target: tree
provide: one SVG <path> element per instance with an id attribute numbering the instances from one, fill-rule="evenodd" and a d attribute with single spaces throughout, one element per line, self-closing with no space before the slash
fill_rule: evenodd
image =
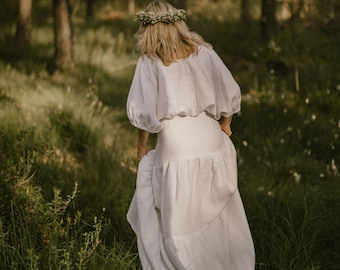
<path id="1" fill-rule="evenodd" d="M 302 12 L 304 8 L 304 0 L 291 0 L 290 2 L 290 6 L 291 18 L 292 20 L 296 20 L 301 19 L 302 15 Z"/>
<path id="2" fill-rule="evenodd" d="M 29 46 L 31 42 L 32 20 L 32 0 L 19 0 L 18 3 L 18 9 L 16 27 L 15 39 L 18 46 L 20 48 Z"/>
<path id="3" fill-rule="evenodd" d="M 339 2 L 334 0 L 332 4 L 333 12 L 334 13 L 334 17 L 333 19 L 336 25 L 339 26 L 340 26 L 340 4 Z"/>
<path id="4" fill-rule="evenodd" d="M 135 0 L 129 0 L 128 2 L 128 6 L 129 14 L 131 14 L 135 13 Z"/>
<path id="5" fill-rule="evenodd" d="M 171 3 L 174 7 L 179 8 L 186 9 L 187 5 L 187 0 L 170 0 L 167 2 Z"/>
<path id="6" fill-rule="evenodd" d="M 262 37 L 265 41 L 266 40 L 270 39 L 275 35 L 277 22 L 276 19 L 276 0 L 262 0 L 261 24 L 261 31 Z"/>
<path id="7" fill-rule="evenodd" d="M 54 28 L 55 46 L 54 65 L 53 69 L 57 69 L 64 70 L 72 66 L 73 62 L 72 51 L 71 23 L 70 20 L 70 5 L 69 0 L 53 0 L 53 10 Z"/>
<path id="8" fill-rule="evenodd" d="M 249 0 L 241 0 L 241 20 L 246 23 L 249 23 L 251 19 L 250 13 L 249 10 Z"/>
<path id="9" fill-rule="evenodd" d="M 86 0 L 86 17 L 88 18 L 92 18 L 94 14 L 94 1 L 96 0 Z"/>

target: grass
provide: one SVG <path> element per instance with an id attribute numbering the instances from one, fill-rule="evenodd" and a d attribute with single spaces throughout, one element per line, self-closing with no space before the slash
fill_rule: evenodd
<path id="1" fill-rule="evenodd" d="M 137 132 L 126 119 L 125 103 L 136 60 L 132 52 L 134 26 L 125 18 L 77 23 L 74 30 L 74 47 L 76 67 L 68 73 L 47 74 L 45 67 L 52 54 L 52 30 L 44 24 L 37 25 L 33 33 L 33 47 L 25 56 L 15 53 L 9 40 L 1 44 L 0 67 L 0 264 L 8 269 L 140 269 L 134 236 L 125 217 L 134 189 L 136 168 L 135 153 Z M 215 47 L 232 71 L 243 90 L 242 112 L 234 117 L 232 138 L 237 149 L 239 166 L 239 185 L 254 240 L 256 251 L 256 270 L 279 269 L 285 270 L 340 269 L 338 258 L 340 250 L 340 228 L 339 141 L 339 74 L 336 68 L 339 58 L 337 35 L 313 25 L 310 32 L 303 32 L 303 25 L 295 25 L 293 30 L 285 26 L 274 42 L 266 45 L 257 38 L 258 30 L 254 24 L 248 38 L 241 38 L 243 25 L 232 20 L 211 19 L 206 24 L 197 10 L 193 10 L 190 24 Z M 8 37 L 12 28 L 6 16 L 6 26 L 1 31 L 1 41 Z M 298 67 L 300 79 L 299 91 L 296 91 L 295 71 Z"/>
<path id="2" fill-rule="evenodd" d="M 331 102 L 330 94 L 322 97 L 315 93 L 309 93 L 308 103 L 295 95 L 273 99 L 271 92 L 265 92 L 260 95 L 257 91 L 256 95 L 245 97 L 244 107 L 241 115 L 234 120 L 234 141 L 238 148 L 239 159 L 240 185 L 248 215 L 257 253 L 258 269 L 338 269 L 338 260 L 336 254 L 339 250 L 339 234 L 337 230 L 339 223 L 338 215 L 339 203 L 339 176 L 337 167 L 338 161 L 337 151 L 338 145 L 338 127 L 336 123 L 335 114 L 337 101 Z M 330 110 L 322 110 L 322 103 L 332 104 Z M 328 250 L 326 256 L 323 250 Z"/>

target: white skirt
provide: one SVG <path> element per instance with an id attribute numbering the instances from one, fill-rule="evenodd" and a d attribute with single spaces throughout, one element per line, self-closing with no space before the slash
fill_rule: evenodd
<path id="1" fill-rule="evenodd" d="M 158 140 L 155 150 L 150 151 L 141 161 L 138 168 L 136 190 L 127 215 L 128 220 L 136 234 L 139 254 L 143 269 L 166 270 L 164 269 L 215 270 L 253 270 L 255 266 L 255 257 L 253 243 L 243 206 L 237 187 L 237 169 L 235 149 L 229 137 L 222 132 L 218 122 L 204 113 L 194 117 L 177 117 L 163 121 L 163 129 L 158 135 Z"/>

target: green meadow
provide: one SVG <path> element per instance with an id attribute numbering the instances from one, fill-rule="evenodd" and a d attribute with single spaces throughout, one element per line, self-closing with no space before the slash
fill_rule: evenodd
<path id="1" fill-rule="evenodd" d="M 125 104 L 137 57 L 133 52 L 134 34 L 138 26 L 125 12 L 107 12 L 89 21 L 75 16 L 73 24 L 74 67 L 66 72 L 47 73 L 46 66 L 53 56 L 53 31 L 47 1 L 41 1 L 35 6 L 37 19 L 33 25 L 32 46 L 23 52 L 15 50 L 13 36 L 15 25 L 13 6 L 8 4 L 8 14 L 2 11 L 0 34 L 0 269 L 141 269 L 136 251 L 136 239 L 126 220 L 126 214 L 134 191 L 137 165 L 136 156 L 137 130 L 130 125 L 125 112 Z M 256 270 L 340 270 L 340 180 L 339 176 L 340 80 L 340 25 L 324 25 L 321 21 L 298 22 L 292 25 L 282 22 L 275 39 L 265 42 L 260 37 L 258 23 L 247 25 L 230 16 L 220 17 L 224 14 L 215 5 L 192 8 L 188 24 L 212 44 L 241 86 L 242 94 L 242 111 L 234 116 L 232 126 L 233 132 L 232 139 L 238 152 L 239 186 L 256 248 Z M 151 136 L 150 148 L 155 144 L 156 136 Z"/>

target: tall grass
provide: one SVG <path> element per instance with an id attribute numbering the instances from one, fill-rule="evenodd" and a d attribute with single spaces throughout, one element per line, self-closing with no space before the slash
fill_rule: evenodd
<path id="1" fill-rule="evenodd" d="M 282 89 L 280 96 L 267 89 L 261 91 L 253 92 L 244 97 L 242 113 L 234 119 L 234 141 L 238 149 L 240 189 L 243 196 L 257 252 L 257 269 L 337 269 L 340 236 L 338 228 L 340 224 L 338 219 L 339 209 L 339 174 L 337 165 L 339 161 L 338 152 L 338 129 L 336 111 L 339 102 L 332 98 L 331 94 L 320 97 L 318 93 L 310 91 L 305 99 L 301 100 L 297 93 L 290 93 Z M 322 110 L 323 104 L 328 104 L 330 110 Z"/>
<path id="2" fill-rule="evenodd" d="M 83 221 L 82 213 L 77 210 L 74 214 L 70 214 L 70 208 L 72 203 L 76 196 L 78 190 L 76 185 L 72 194 L 68 196 L 65 200 L 61 197 L 60 190 L 54 188 L 54 197 L 52 201 L 48 202 L 43 199 L 41 195 L 41 190 L 28 182 L 23 182 L 15 188 L 22 189 L 16 193 L 25 192 L 24 196 L 18 194 L 11 202 L 10 217 L 4 221 L 0 220 L 0 247 L 1 253 L 0 264 L 8 269 L 137 269 L 137 259 L 136 255 L 126 249 L 117 241 L 109 249 L 104 245 L 103 240 L 108 232 L 109 222 L 102 216 L 98 217 L 94 217 L 92 222 L 88 223 Z M 96 264 L 100 262 L 99 266 Z"/>
<path id="3" fill-rule="evenodd" d="M 0 264 L 7 269 L 140 269 L 134 237 L 125 217 L 134 189 L 136 166 L 135 155 L 136 131 L 129 123 L 125 114 L 125 103 L 136 60 L 132 52 L 134 26 L 125 17 L 118 20 L 93 21 L 75 24 L 74 35 L 75 69 L 66 74 L 56 73 L 51 76 L 44 70 L 51 53 L 52 36 L 51 29 L 42 24 L 33 31 L 34 46 L 27 56 L 4 57 L 0 62 Z M 285 28 L 274 43 L 264 44 L 257 38 L 258 29 L 253 25 L 247 39 L 241 38 L 246 27 L 230 19 L 213 18 L 207 23 L 196 9 L 192 9 L 191 25 L 213 44 L 242 86 L 243 94 L 242 112 L 234 117 L 232 138 L 237 148 L 239 168 L 239 185 L 255 243 L 257 269 L 305 270 L 310 269 L 340 269 L 338 257 L 340 253 L 340 217 L 339 153 L 339 78 L 334 69 L 339 58 L 335 38 L 317 28 L 313 28 L 319 35 L 317 44 L 327 43 L 329 51 L 318 54 L 314 47 L 304 51 L 304 47 L 316 38 L 309 33 L 291 41 L 294 33 Z M 294 72 L 297 66 L 300 73 L 300 89 L 296 92 Z M 272 63 L 283 64 L 284 70 L 278 69 Z M 298 34 L 303 34 L 302 28 L 297 28 Z M 0 35 L 7 35 L 9 28 Z"/>

